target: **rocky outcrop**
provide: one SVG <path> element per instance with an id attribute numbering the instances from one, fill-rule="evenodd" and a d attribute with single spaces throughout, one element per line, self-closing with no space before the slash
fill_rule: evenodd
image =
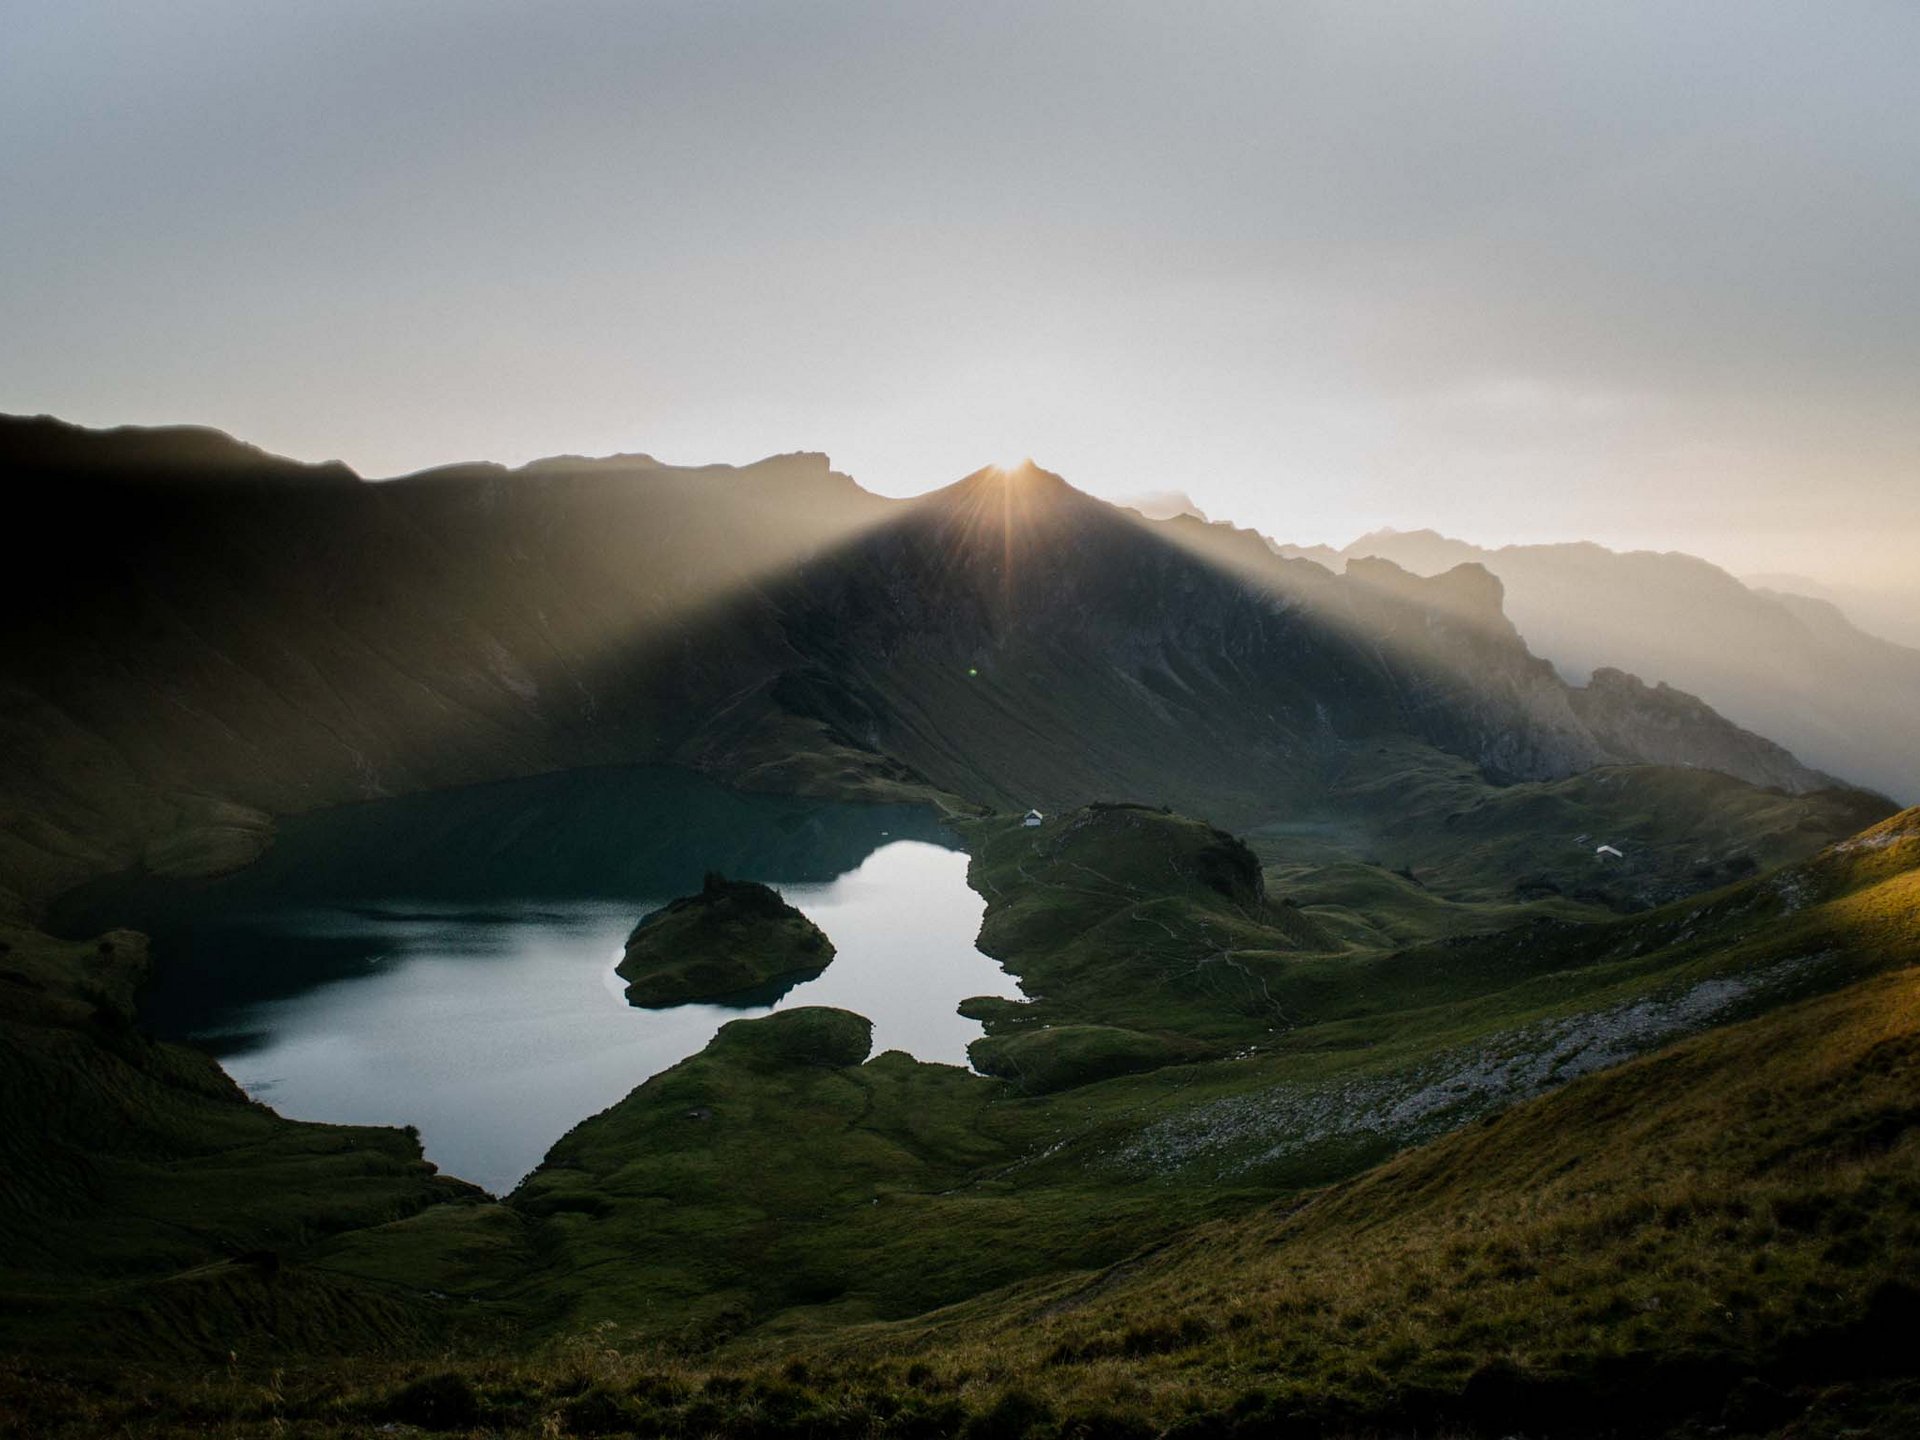
<path id="1" fill-rule="evenodd" d="M 1779 742 L 1812 768 L 1880 789 L 1908 804 L 1920 795 L 1920 651 L 1865 631 L 1827 602 L 1758 587 L 1694 556 L 1674 552 L 1616 551 L 1588 542 L 1482 548 L 1426 530 L 1375 532 L 1336 552 L 1323 547 L 1279 547 L 1280 554 L 1317 560 L 1335 571 L 1388 561 L 1422 576 L 1438 576 L 1466 563 L 1480 564 L 1504 582 L 1506 612 L 1535 652 L 1548 658 L 1576 686 L 1603 667 L 1632 673 L 1653 685 L 1663 682 L 1695 696 L 1738 725 Z"/>
<path id="2" fill-rule="evenodd" d="M 616 971 L 627 983 L 628 1003 L 649 1008 L 727 999 L 778 985 L 787 986 L 820 973 L 832 960 L 835 947 L 822 931 L 769 887 L 751 882 L 730 881 L 710 871 L 699 894 L 674 900 L 644 918 L 630 936 Z"/>
<path id="3" fill-rule="evenodd" d="M 1696 697 L 1663 683 L 1650 687 L 1637 677 L 1609 667 L 1594 671 L 1587 686 L 1570 691 L 1573 708 L 1599 744 L 1615 757 L 1636 762 L 1718 770 L 1761 786 L 1797 793 L 1836 787 L 1841 782 L 1802 764 L 1781 745 L 1738 727 Z"/>

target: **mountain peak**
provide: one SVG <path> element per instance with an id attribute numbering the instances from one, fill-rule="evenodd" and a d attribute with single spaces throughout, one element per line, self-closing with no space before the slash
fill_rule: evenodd
<path id="1" fill-rule="evenodd" d="M 986 486 L 996 486 L 1017 491 L 1031 487 L 1053 486 L 1071 488 L 1060 474 L 1046 470 L 1028 457 L 1017 461 L 989 464 L 969 474 L 959 483 Z"/>
<path id="2" fill-rule="evenodd" d="M 1008 514 L 1017 517 L 1032 517 L 1076 501 L 1089 505 L 1104 504 L 1072 486 L 1059 474 L 1046 470 L 1028 458 L 1018 462 L 987 465 L 972 472 L 955 482 L 920 498 L 935 507 Z"/>

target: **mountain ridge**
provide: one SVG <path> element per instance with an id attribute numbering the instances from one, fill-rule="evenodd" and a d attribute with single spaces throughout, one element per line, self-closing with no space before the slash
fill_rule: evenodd
<path id="1" fill-rule="evenodd" d="M 87 456 L 83 480 L 49 460 L 46 421 L 0 425 L 0 465 L 14 486 L 39 482 L 50 511 L 39 548 L 2 584 L 14 640 L 0 669 L 9 747 L 0 786 L 21 801 L 0 829 L 15 886 L 33 898 L 162 846 L 192 852 L 210 806 L 278 813 L 357 798 L 593 764 L 669 761 L 777 788 L 1010 805 L 1134 797 L 1243 823 L 1324 793 L 1326 766 L 1363 760 L 1368 737 L 1405 734 L 1479 764 L 1493 782 L 1560 777 L 1602 763 L 1695 763 L 1800 792 L 1834 782 L 1670 691 L 1614 687 L 1597 707 L 1528 650 L 1487 581 L 1372 569 L 1350 578 L 1297 562 L 1206 554 L 1032 466 L 983 470 L 909 502 L 873 497 L 810 451 L 736 467 L 671 468 L 652 461 L 449 467 L 378 483 L 270 457 L 230 441 L 219 486 L 173 466 L 177 435 L 54 433 L 66 453 Z M 229 823 L 207 844 L 227 854 Z"/>
<path id="2" fill-rule="evenodd" d="M 1691 692 L 1734 721 L 1783 744 L 1808 763 L 1909 802 L 1920 799 L 1920 729 L 1911 719 L 1920 709 L 1920 652 L 1861 630 L 1830 603 L 1756 588 L 1706 560 L 1679 551 L 1614 551 L 1589 541 L 1485 548 L 1424 529 L 1375 531 L 1342 548 L 1275 545 L 1276 553 L 1338 567 L 1363 557 L 1388 558 L 1420 574 L 1464 563 L 1481 563 L 1504 579 L 1509 609 L 1521 631 L 1573 681 L 1600 668 L 1617 668 Z"/>

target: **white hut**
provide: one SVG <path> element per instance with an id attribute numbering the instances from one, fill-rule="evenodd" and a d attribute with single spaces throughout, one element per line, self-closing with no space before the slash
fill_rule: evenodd
<path id="1" fill-rule="evenodd" d="M 1624 859 L 1623 852 L 1610 844 L 1602 844 L 1596 848 L 1595 853 L 1596 857 L 1603 856 L 1609 856 L 1619 859 Z"/>
<path id="2" fill-rule="evenodd" d="M 1030 809 L 1026 814 L 1022 823 L 1026 828 L 1037 828 L 1043 823 L 1043 817 L 1037 809 Z"/>

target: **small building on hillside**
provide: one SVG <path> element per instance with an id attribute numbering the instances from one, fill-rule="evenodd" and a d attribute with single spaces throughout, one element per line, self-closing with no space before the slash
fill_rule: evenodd
<path id="1" fill-rule="evenodd" d="M 1043 822 L 1043 817 L 1037 809 L 1030 809 L 1026 814 L 1022 822 L 1025 827 L 1030 828 L 1039 827 Z"/>
<path id="2" fill-rule="evenodd" d="M 1610 844 L 1602 844 L 1596 848 L 1595 856 L 1610 856 L 1617 859 L 1624 859 L 1623 852 Z"/>

